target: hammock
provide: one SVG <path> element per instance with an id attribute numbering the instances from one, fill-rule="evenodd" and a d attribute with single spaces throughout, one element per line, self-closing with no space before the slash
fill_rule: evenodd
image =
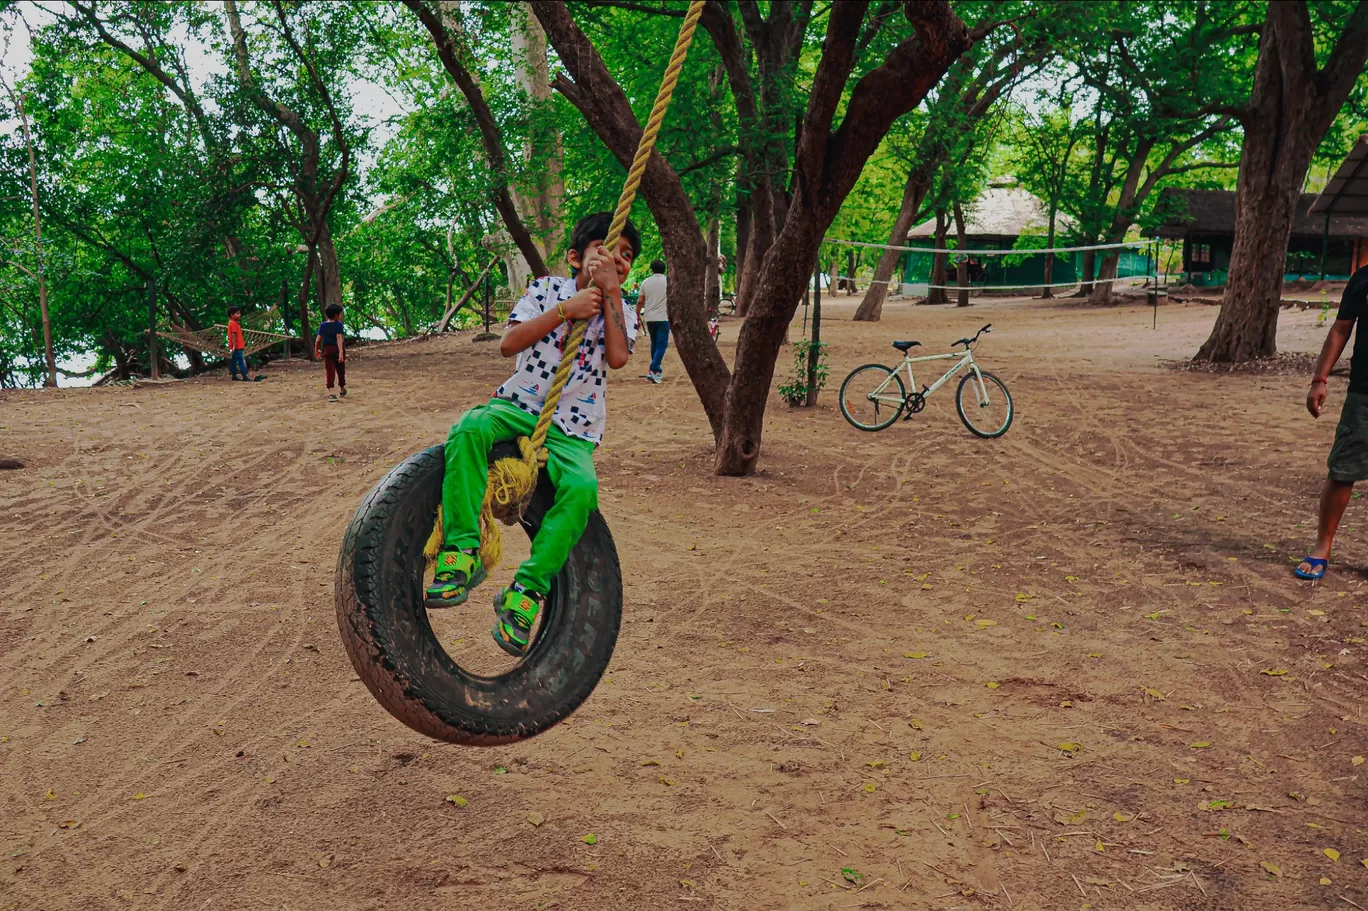
<path id="1" fill-rule="evenodd" d="M 181 345 L 204 353 L 217 354 L 227 357 L 230 353 L 226 341 L 227 325 L 216 324 L 208 328 L 200 330 L 191 330 L 184 326 L 172 325 L 169 331 L 158 330 L 157 334 Z M 247 345 L 245 354 L 250 355 L 285 341 L 294 339 L 291 335 L 243 327 L 242 332 Z"/>

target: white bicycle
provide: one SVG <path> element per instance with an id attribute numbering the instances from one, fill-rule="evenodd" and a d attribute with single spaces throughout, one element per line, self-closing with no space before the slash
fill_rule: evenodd
<path id="1" fill-rule="evenodd" d="M 963 338 L 953 344 L 964 347 L 964 351 L 913 357 L 908 352 L 921 344 L 917 341 L 893 341 L 892 346 L 904 354 L 904 360 L 895 369 L 872 363 L 855 369 L 843 382 L 840 392 L 840 411 L 855 428 L 867 431 L 879 431 L 891 425 L 903 414 L 907 420 L 925 408 L 927 398 L 960 371 L 967 371 L 959 382 L 956 400 L 959 417 L 970 432 L 982 438 L 997 438 L 1006 433 L 1014 417 L 1013 403 L 1005 384 L 995 376 L 980 369 L 974 359 L 973 349 L 981 336 L 992 331 L 988 323 L 971 338 Z M 909 393 L 908 388 L 917 389 L 912 364 L 955 358 L 956 363 L 931 385 Z M 906 387 L 900 374 L 905 369 L 907 376 Z"/>

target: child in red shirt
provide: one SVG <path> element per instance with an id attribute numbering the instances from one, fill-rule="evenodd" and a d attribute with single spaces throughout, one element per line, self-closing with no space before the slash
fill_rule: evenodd
<path id="1" fill-rule="evenodd" d="M 231 379 L 236 381 L 240 378 L 243 382 L 249 380 L 247 365 L 245 355 L 245 337 L 241 327 L 241 307 L 231 306 L 228 310 L 228 346 L 230 353 L 230 369 Z"/>

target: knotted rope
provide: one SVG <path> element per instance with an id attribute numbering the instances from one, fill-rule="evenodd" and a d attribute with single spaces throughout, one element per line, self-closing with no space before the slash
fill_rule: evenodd
<path id="1" fill-rule="evenodd" d="M 561 359 L 532 434 L 518 439 L 521 458 L 499 458 L 490 468 L 480 519 L 481 540 L 480 559 L 488 571 L 497 567 L 503 557 L 501 535 L 494 517 L 509 526 L 518 522 L 535 492 L 540 467 L 547 459 L 545 440 L 563 390 L 568 381 L 588 324 L 587 320 L 572 321 Z M 706 0 L 691 0 L 650 115 L 643 131 L 603 245 L 614 255 L 655 144 Z M 433 564 L 442 544 L 442 518 L 439 510 L 436 527 L 425 548 L 425 558 Z"/>

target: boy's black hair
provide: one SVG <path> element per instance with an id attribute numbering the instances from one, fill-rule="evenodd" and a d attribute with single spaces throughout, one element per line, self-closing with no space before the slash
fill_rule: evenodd
<path id="1" fill-rule="evenodd" d="M 235 305 L 233 305 L 228 307 L 227 314 L 230 318 L 235 314 L 241 314 L 242 311 L 240 307 Z"/>
<path id="2" fill-rule="evenodd" d="M 658 274 L 664 274 L 666 270 L 666 265 L 664 261 L 658 259 L 652 261 L 651 266 L 652 272 Z"/>
<path id="3" fill-rule="evenodd" d="M 582 261 L 586 249 L 593 240 L 606 238 L 613 219 L 612 212 L 598 212 L 580 219 L 573 228 L 570 239 L 570 248 L 579 254 Z M 621 234 L 631 243 L 634 258 L 641 253 L 641 241 L 639 233 L 629 218 Z"/>
<path id="4" fill-rule="evenodd" d="M 334 319 L 343 312 L 343 307 L 337 303 L 331 303 L 325 309 L 325 315 L 330 319 Z"/>

